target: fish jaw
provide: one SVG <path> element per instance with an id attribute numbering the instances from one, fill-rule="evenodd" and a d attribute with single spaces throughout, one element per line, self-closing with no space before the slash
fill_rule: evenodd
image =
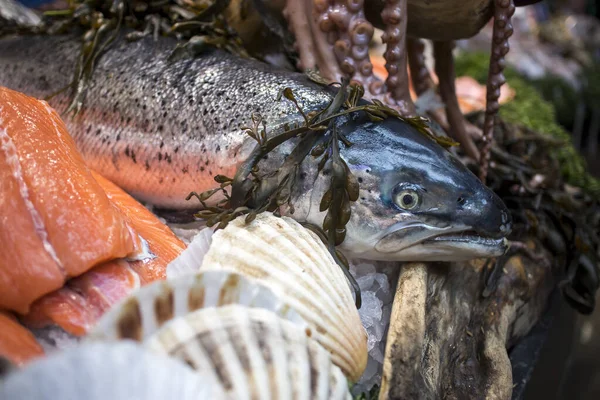
<path id="1" fill-rule="evenodd" d="M 481 236 L 466 230 L 451 230 L 455 233 L 440 233 L 434 229 L 429 238 L 413 244 L 409 240 L 405 240 L 406 245 L 396 249 L 396 244 L 403 241 L 389 236 L 373 241 L 371 245 L 363 246 L 354 245 L 350 242 L 344 247 L 345 253 L 348 257 L 385 261 L 442 261 L 446 262 L 455 261 L 467 261 L 477 258 L 498 257 L 507 252 L 509 245 L 507 238 L 493 238 Z"/>

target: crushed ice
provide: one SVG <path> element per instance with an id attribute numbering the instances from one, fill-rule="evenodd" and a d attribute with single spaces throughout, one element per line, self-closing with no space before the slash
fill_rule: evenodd
<path id="1" fill-rule="evenodd" d="M 383 362 L 385 350 L 385 339 L 387 335 L 396 283 L 400 268 L 397 263 L 374 262 L 363 260 L 352 260 L 350 264 L 350 271 L 355 278 L 361 290 L 362 305 L 358 312 L 368 335 L 367 345 L 369 354 L 367 366 L 360 380 L 352 389 L 354 395 L 369 391 L 375 385 L 379 385 L 381 381 Z"/>

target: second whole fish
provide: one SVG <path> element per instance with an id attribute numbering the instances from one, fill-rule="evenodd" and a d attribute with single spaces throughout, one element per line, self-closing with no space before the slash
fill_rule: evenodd
<path id="1" fill-rule="evenodd" d="M 277 70 L 258 61 L 243 59 L 219 50 L 210 50 L 195 58 L 168 61 L 176 42 L 162 37 L 157 42 L 148 37 L 132 44 L 120 37 L 97 62 L 81 112 L 75 117 L 65 114 L 70 98 L 66 92 L 51 98 L 48 102 L 61 114 L 82 155 L 90 167 L 138 198 L 164 208 L 179 209 L 198 208 L 198 201 L 184 200 L 189 193 L 204 191 L 216 186 L 213 177 L 218 174 L 232 176 L 257 143 L 243 132 L 242 127 L 250 125 L 252 113 L 260 113 L 267 122 L 269 137 L 281 132 L 285 123 L 301 121 L 301 115 L 289 100 L 275 100 L 284 88 L 290 88 L 305 111 L 324 108 L 331 100 L 333 93 L 300 74 Z M 420 261 L 449 261 L 501 255 L 507 248 L 506 236 L 511 230 L 511 217 L 503 202 L 451 154 L 404 122 L 391 118 L 376 123 L 364 118 L 350 118 L 339 127 L 353 146 L 340 148 L 340 154 L 360 183 L 360 197 L 352 206 L 352 214 L 342 248 L 347 255 L 375 260 Z M 57 36 L 13 36 L 0 40 L 0 85 L 43 99 L 67 86 L 71 81 L 81 44 L 79 36 L 70 34 Z M 299 172 L 294 219 L 321 225 L 324 215 L 319 209 L 319 203 L 329 183 L 328 167 L 320 175 L 317 171 L 318 160 L 308 156 Z M 291 150 L 284 144 L 260 164 L 273 169 Z"/>

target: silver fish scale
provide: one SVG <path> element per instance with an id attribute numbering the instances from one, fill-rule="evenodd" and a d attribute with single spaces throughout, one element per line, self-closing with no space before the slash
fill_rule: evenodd
<path id="1" fill-rule="evenodd" d="M 156 42 L 148 38 L 132 44 L 120 39 L 99 60 L 88 89 L 83 109 L 75 118 L 65 117 L 66 124 L 88 164 L 125 189 L 148 201 L 159 198 L 167 202 L 163 206 L 181 207 L 183 199 L 191 190 L 202 191 L 214 186 L 212 178 L 217 173 L 232 173 L 238 163 L 255 144 L 243 133 L 241 126 L 250 126 L 252 113 L 260 113 L 267 121 L 270 133 L 275 133 L 286 122 L 298 121 L 300 117 L 292 102 L 286 99 L 276 100 L 279 93 L 288 86 L 292 89 L 302 107 L 309 110 L 321 107 L 331 99 L 331 95 L 321 87 L 299 74 L 276 70 L 257 61 L 241 59 L 218 50 L 211 50 L 199 58 L 168 62 L 167 58 L 176 44 L 173 40 L 163 38 Z M 0 40 L 0 85 L 42 98 L 66 86 L 70 81 L 79 46 L 78 36 L 17 37 Z M 68 101 L 67 95 L 59 95 L 48 102 L 64 116 Z"/>

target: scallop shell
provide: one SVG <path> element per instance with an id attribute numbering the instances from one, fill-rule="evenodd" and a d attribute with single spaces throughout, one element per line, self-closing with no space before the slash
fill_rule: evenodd
<path id="1" fill-rule="evenodd" d="M 309 337 L 303 329 L 294 323 L 284 320 L 268 310 L 235 305 L 203 309 L 173 320 L 166 324 L 146 341 L 147 347 L 158 352 L 162 352 L 183 360 L 201 374 L 219 382 L 229 398 L 240 399 L 349 399 L 350 395 L 346 378 L 340 369 L 333 364 L 329 352 Z"/>
<path id="2" fill-rule="evenodd" d="M 160 400 L 168 399 L 189 400 L 212 399 L 222 393 L 220 384 L 209 376 L 203 376 L 195 372 L 181 361 L 154 353 L 131 341 L 125 341 L 117 343 L 91 343 L 75 347 L 64 352 L 58 352 L 29 364 L 22 370 L 10 374 L 0 381 L 0 399 L 21 400 L 53 400 L 57 399 L 64 400 L 129 400 L 133 399 Z"/>
<path id="3" fill-rule="evenodd" d="M 252 223 L 246 224 L 243 217 L 235 219 L 224 229 L 214 233 L 209 251 L 204 257 L 200 271 L 220 270 L 234 272 L 253 278 L 281 295 L 283 301 L 297 311 L 312 328 L 314 338 L 332 353 L 333 360 L 353 381 L 357 381 L 364 371 L 367 361 L 367 337 L 354 302 L 348 282 L 340 268 L 335 262 L 326 248 L 317 236 L 290 218 L 278 218 L 269 213 L 260 213 Z"/>
<path id="4" fill-rule="evenodd" d="M 197 309 L 234 304 L 238 304 L 256 308 L 263 308 L 306 329 L 311 329 L 299 314 L 285 302 L 280 294 L 249 278 L 227 271 L 208 271 L 164 281 L 158 281 L 139 289 L 105 313 L 91 332 L 88 337 L 92 339 L 132 339 L 138 341 L 144 341 L 153 334 L 164 324 L 172 319 L 184 316 Z"/>
<path id="5" fill-rule="evenodd" d="M 192 241 L 193 243 L 181 252 L 179 256 L 166 266 L 166 272 L 167 279 L 173 279 L 185 275 L 192 275 L 197 273 L 209 248 L 212 241 L 213 230 L 210 228 L 204 228 L 195 235 Z"/>

